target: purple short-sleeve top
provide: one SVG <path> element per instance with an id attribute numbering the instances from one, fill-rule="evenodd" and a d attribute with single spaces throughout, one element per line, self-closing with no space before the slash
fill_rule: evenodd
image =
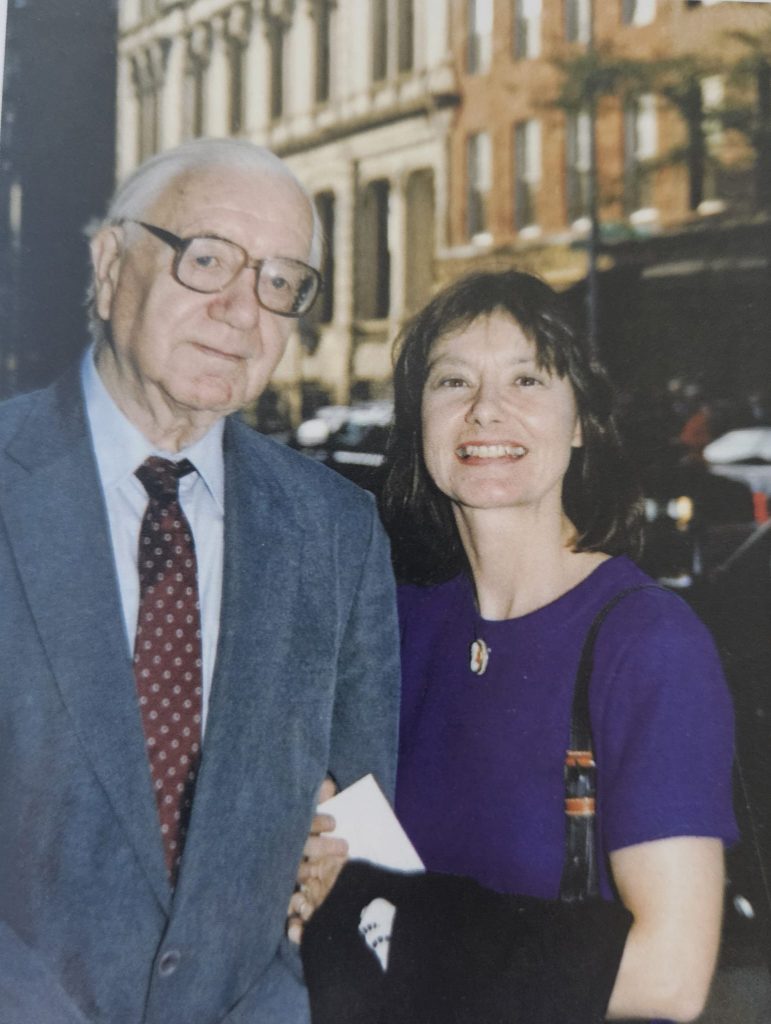
<path id="1" fill-rule="evenodd" d="M 428 869 L 467 875 L 496 890 L 554 898 L 558 892 L 564 854 L 563 763 L 568 738 L 572 693 L 582 644 L 597 612 L 619 591 L 652 581 L 624 556 L 603 561 L 585 580 L 550 604 L 524 616 L 504 621 L 480 620 L 475 610 L 471 583 L 465 575 L 433 587 L 402 586 L 399 593 L 403 683 L 400 748 L 396 811 Z M 706 628 L 680 597 L 659 587 L 626 594 L 603 622 L 596 644 L 590 699 L 598 775 L 597 837 L 604 855 L 625 846 L 675 836 L 715 836 L 730 844 L 737 838 L 731 795 L 733 724 L 731 703 L 714 644 Z M 492 652 L 486 673 L 477 677 L 469 668 L 469 645 L 480 634 Z M 612 890 L 604 859 L 600 866 L 602 892 L 610 897 Z"/>

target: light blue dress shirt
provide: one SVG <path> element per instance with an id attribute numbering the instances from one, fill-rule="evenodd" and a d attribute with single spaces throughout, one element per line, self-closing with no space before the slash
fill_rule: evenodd
<path id="1" fill-rule="evenodd" d="M 177 453 L 165 452 L 153 446 L 119 409 L 102 382 L 95 365 L 92 346 L 84 355 L 81 372 L 87 414 L 100 478 L 106 503 L 129 652 L 133 656 L 139 601 L 139 585 L 137 561 L 139 531 L 148 500 L 145 488 L 133 473 L 151 455 L 177 460 L 188 458 L 198 471 L 180 479 L 180 502 L 191 526 L 196 552 L 201 613 L 203 694 L 201 730 L 205 729 L 219 630 L 222 584 L 224 525 L 224 463 L 222 447 L 224 420 L 220 420 L 196 443 Z"/>

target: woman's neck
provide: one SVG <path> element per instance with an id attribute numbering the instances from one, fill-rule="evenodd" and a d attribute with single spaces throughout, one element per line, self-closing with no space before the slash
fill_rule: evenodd
<path id="1" fill-rule="evenodd" d="M 609 556 L 602 553 L 572 551 L 574 529 L 567 517 L 551 517 L 545 522 L 526 513 L 516 515 L 509 510 L 475 512 L 471 517 L 459 512 L 456 518 L 473 577 L 479 612 L 484 619 L 500 620 L 521 616 L 548 604 L 578 584 Z"/>

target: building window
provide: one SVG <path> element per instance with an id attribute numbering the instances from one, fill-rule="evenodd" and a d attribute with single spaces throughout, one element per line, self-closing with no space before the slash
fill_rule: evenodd
<path id="1" fill-rule="evenodd" d="M 651 94 L 646 94 L 626 106 L 624 113 L 624 179 L 623 200 L 624 212 L 628 215 L 651 205 L 650 173 L 646 165 L 657 153 L 657 127 L 655 97 Z"/>
<path id="2" fill-rule="evenodd" d="M 467 50 L 467 70 L 474 74 L 483 74 L 489 70 L 492 52 L 493 0 L 468 0 L 467 13 L 467 29 L 468 33 Z"/>
<path id="3" fill-rule="evenodd" d="M 514 155 L 515 165 L 514 186 L 515 190 L 514 201 L 514 217 L 516 230 L 521 230 L 537 223 L 537 198 L 541 180 L 542 157 L 541 152 L 541 126 L 539 121 L 531 120 L 514 125 Z"/>
<path id="4" fill-rule="evenodd" d="M 332 192 L 324 192 L 315 196 L 315 203 L 323 235 L 324 245 L 321 269 L 323 280 L 323 288 L 311 313 L 312 317 L 320 324 L 327 324 L 333 321 L 334 313 L 335 260 L 334 242 L 335 222 L 335 198 Z"/>
<path id="5" fill-rule="evenodd" d="M 397 67 L 399 74 L 411 71 L 414 67 L 414 0 L 397 0 L 397 17 L 398 39 Z"/>
<path id="6" fill-rule="evenodd" d="M 377 270 L 374 308 L 373 312 L 375 318 L 384 318 L 388 316 L 390 311 L 390 250 L 388 240 L 388 220 L 390 201 L 390 188 L 388 180 L 375 181 L 371 187 L 374 204 L 376 234 L 375 235 L 376 263 Z"/>
<path id="7" fill-rule="evenodd" d="M 331 6 L 328 0 L 321 0 L 314 5 L 313 12 L 315 27 L 314 47 L 315 51 L 315 74 L 314 91 L 315 103 L 322 104 L 328 102 L 330 98 L 331 88 L 331 38 L 332 34 L 331 13 Z"/>
<path id="8" fill-rule="evenodd" d="M 720 114 L 725 102 L 725 78 L 721 75 L 712 75 L 702 79 L 700 86 L 702 117 L 702 127 L 705 143 L 703 194 L 698 208 L 719 209 L 723 207 L 726 196 L 726 178 L 722 166 L 720 156 L 725 136 Z"/>
<path id="9" fill-rule="evenodd" d="M 230 133 L 235 135 L 244 130 L 246 61 L 248 48 L 246 42 L 240 39 L 229 38 L 227 51 L 228 57 L 229 98 L 228 119 Z"/>
<path id="10" fill-rule="evenodd" d="M 651 23 L 655 20 L 656 14 L 656 0 L 622 0 L 621 15 L 622 24 L 627 25 L 646 25 Z"/>
<path id="11" fill-rule="evenodd" d="M 270 117 L 273 122 L 283 117 L 285 100 L 284 91 L 284 79 L 285 75 L 284 62 L 284 50 L 285 40 L 284 23 L 280 19 L 274 18 L 269 20 L 267 27 L 268 46 L 270 57 Z"/>
<path id="12" fill-rule="evenodd" d="M 514 55 L 516 59 L 533 59 L 541 55 L 541 28 L 542 0 L 514 0 Z"/>
<path id="13" fill-rule="evenodd" d="M 467 147 L 467 226 L 468 234 L 471 239 L 486 235 L 489 230 L 489 199 L 492 183 L 492 163 L 491 142 L 489 134 L 483 132 L 472 135 L 468 138 Z"/>
<path id="14" fill-rule="evenodd" d="M 565 37 L 568 42 L 588 43 L 591 33 L 591 0 L 565 0 Z"/>
<path id="15" fill-rule="evenodd" d="M 568 222 L 573 223 L 590 215 L 591 134 L 592 124 L 588 110 L 568 114 L 566 126 L 566 201 Z"/>
<path id="16" fill-rule="evenodd" d="M 724 133 L 722 119 L 720 115 L 725 103 L 725 79 L 723 75 L 713 75 L 702 78 L 700 85 L 702 120 L 702 126 L 708 151 L 711 156 L 716 156 L 724 142 Z"/>
<path id="17" fill-rule="evenodd" d="M 366 320 L 387 318 L 390 312 L 390 253 L 388 224 L 389 220 L 390 190 L 389 182 L 384 179 L 371 182 L 363 191 L 359 206 L 357 224 L 356 300 L 355 304 L 357 317 Z"/>
<path id="18" fill-rule="evenodd" d="M 379 83 L 398 74 L 402 75 L 412 71 L 415 66 L 415 0 L 372 0 L 371 15 L 371 30 L 372 82 Z"/>
<path id="19" fill-rule="evenodd" d="M 374 82 L 381 82 L 387 77 L 389 40 L 388 27 L 388 0 L 372 0 L 372 78 Z"/>

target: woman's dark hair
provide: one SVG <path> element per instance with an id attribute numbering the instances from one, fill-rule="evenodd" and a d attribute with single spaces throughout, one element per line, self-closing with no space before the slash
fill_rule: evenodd
<path id="1" fill-rule="evenodd" d="M 449 499 L 432 483 L 423 458 L 421 407 L 431 351 L 438 339 L 464 329 L 479 318 L 500 312 L 514 320 L 536 347 L 538 365 L 570 381 L 574 392 L 582 431 L 583 447 L 574 448 L 563 485 L 563 508 L 576 530 L 575 551 L 602 551 L 609 554 L 639 554 L 642 524 L 640 495 L 629 464 L 624 457 L 612 413 L 613 391 L 608 377 L 573 324 L 566 300 L 540 279 L 524 272 L 508 270 L 474 272 L 447 286 L 407 323 L 396 342 L 397 356 L 394 373 L 394 422 L 387 451 L 380 502 L 383 519 L 391 538 L 396 575 L 402 582 L 433 583 L 448 579 L 467 566 Z"/>

